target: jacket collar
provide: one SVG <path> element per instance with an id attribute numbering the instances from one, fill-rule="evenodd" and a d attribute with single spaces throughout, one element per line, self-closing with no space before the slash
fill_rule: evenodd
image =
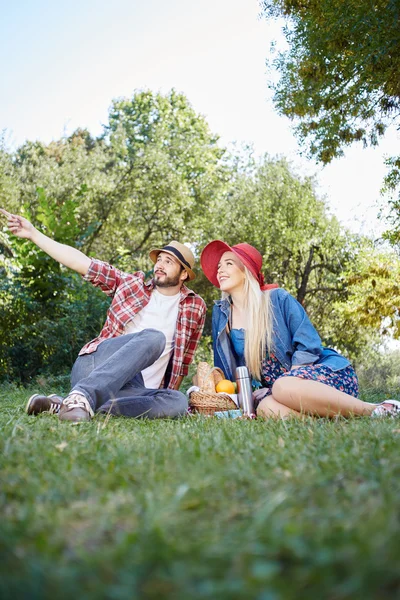
<path id="1" fill-rule="evenodd" d="M 227 314 L 229 313 L 231 302 L 229 297 L 213 301 L 215 305 L 219 306 L 222 311 L 223 312 Z"/>

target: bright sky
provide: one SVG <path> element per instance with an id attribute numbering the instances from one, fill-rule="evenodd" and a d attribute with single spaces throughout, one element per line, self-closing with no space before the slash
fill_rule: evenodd
<path id="1" fill-rule="evenodd" d="M 222 143 L 252 143 L 257 153 L 282 154 L 293 160 L 300 174 L 317 174 L 320 194 L 326 196 L 331 210 L 348 226 L 357 231 L 380 233 L 384 228 L 377 220 L 380 187 L 384 175 L 383 156 L 398 153 L 399 137 L 392 131 L 376 150 L 352 147 L 343 158 L 323 169 L 299 156 L 299 149 L 287 119 L 276 116 L 268 89 L 265 62 L 272 39 L 279 37 L 279 29 L 258 18 L 258 0 L 168 0 L 114 0 L 110 2 L 103 0 L 21 0 L 11 3 L 0 0 L 2 18 L 0 22 L 0 48 L 2 59 L 0 83 L 0 130 L 5 129 L 8 145 L 15 147 L 27 139 L 48 142 L 70 133 L 78 127 L 87 128 L 95 135 L 100 133 L 112 99 L 123 96 L 131 97 L 134 90 L 146 88 L 167 93 L 172 87 L 184 93 L 197 111 L 205 115 L 213 131 L 220 134 Z"/>

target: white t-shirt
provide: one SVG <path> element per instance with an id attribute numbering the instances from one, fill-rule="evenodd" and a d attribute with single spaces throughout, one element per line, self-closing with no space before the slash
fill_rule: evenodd
<path id="1" fill-rule="evenodd" d="M 157 361 L 142 371 L 145 387 L 152 389 L 158 389 L 165 373 L 168 363 L 174 347 L 174 338 L 179 307 L 180 293 L 173 296 L 163 295 L 155 289 L 153 289 L 149 303 L 125 326 L 124 334 L 132 333 L 136 333 L 149 328 L 156 329 L 164 333 L 166 340 L 165 349 Z"/>

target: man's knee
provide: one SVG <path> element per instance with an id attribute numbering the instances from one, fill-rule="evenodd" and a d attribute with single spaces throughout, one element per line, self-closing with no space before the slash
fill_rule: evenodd
<path id="1" fill-rule="evenodd" d="M 155 360 L 161 355 L 165 348 L 166 342 L 166 338 L 163 332 L 158 330 L 149 328 L 142 331 L 137 335 L 141 337 L 141 342 L 145 347 L 154 352 L 156 356 Z"/>
<path id="2" fill-rule="evenodd" d="M 155 329 L 146 329 L 148 330 L 144 330 L 148 333 L 150 339 L 149 342 L 155 349 L 159 350 L 160 354 L 162 353 L 165 347 L 166 343 L 166 338 L 163 332 L 160 331 Z"/>

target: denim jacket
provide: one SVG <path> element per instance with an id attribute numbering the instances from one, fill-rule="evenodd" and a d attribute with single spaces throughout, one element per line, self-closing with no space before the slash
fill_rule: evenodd
<path id="1" fill-rule="evenodd" d="M 329 367 L 334 371 L 340 370 L 350 365 L 349 361 L 332 349 L 323 347 L 319 335 L 311 323 L 304 309 L 298 301 L 285 290 L 279 288 L 269 291 L 273 312 L 273 322 L 272 351 L 283 367 L 288 370 L 293 366 L 316 364 L 323 364 Z M 223 299 L 215 302 L 212 315 L 212 334 L 215 366 L 221 368 L 228 379 L 233 380 L 237 364 L 226 329 L 230 308 L 229 299 Z"/>

